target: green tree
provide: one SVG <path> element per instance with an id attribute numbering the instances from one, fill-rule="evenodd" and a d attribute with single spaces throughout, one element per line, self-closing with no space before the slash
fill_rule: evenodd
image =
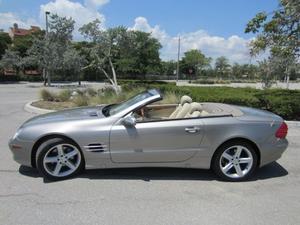
<path id="1" fill-rule="evenodd" d="M 235 78 L 241 78 L 243 75 L 243 70 L 241 65 L 237 63 L 234 63 L 232 66 L 231 70 L 232 72 L 232 76 Z"/>
<path id="2" fill-rule="evenodd" d="M 80 56 L 84 58 L 85 62 L 85 65 L 88 65 L 95 59 L 91 58 L 90 49 L 93 48 L 94 44 L 92 42 L 84 41 L 79 41 L 77 42 L 72 42 L 72 47 L 78 52 Z M 81 71 L 83 79 L 90 80 L 98 80 L 97 75 L 98 73 L 96 68 L 88 67 L 90 68 L 85 68 L 85 69 Z"/>
<path id="3" fill-rule="evenodd" d="M 33 37 L 30 35 L 26 35 L 28 36 L 15 37 L 13 41 L 13 44 L 11 48 L 14 51 L 20 52 L 19 53 L 21 57 L 27 56 L 26 55 L 27 50 L 31 47 L 33 41 Z"/>
<path id="4" fill-rule="evenodd" d="M 136 72 L 137 73 L 144 75 L 144 79 L 146 74 L 155 74 L 159 73 L 160 69 L 160 62 L 159 51 L 162 46 L 161 45 L 158 40 L 152 37 L 150 33 L 143 32 L 139 31 L 129 31 L 129 36 L 131 40 L 132 46 L 131 56 L 130 57 L 134 63 L 133 62 L 132 66 Z"/>
<path id="5" fill-rule="evenodd" d="M 63 63 L 64 69 L 68 70 L 72 72 L 76 75 L 77 75 L 78 84 L 81 85 L 81 80 L 80 76 L 82 69 L 86 63 L 86 59 L 81 55 L 79 53 L 76 49 L 70 46 L 69 45 L 67 49 L 64 53 L 63 58 Z"/>
<path id="6" fill-rule="evenodd" d="M 290 78 L 289 77 L 293 70 L 294 71 L 297 67 L 297 60 L 292 56 L 286 57 L 284 58 L 280 56 L 276 55 L 271 55 L 269 58 L 269 63 L 271 67 L 271 72 L 272 78 L 279 80 L 284 80 L 288 82 Z"/>
<path id="7" fill-rule="evenodd" d="M 59 70 L 63 70 L 65 65 L 64 62 L 64 54 L 68 49 L 71 43 L 72 38 L 72 34 L 74 27 L 75 22 L 72 18 L 60 17 L 55 14 L 50 16 L 49 25 L 50 31 L 44 38 L 38 37 L 35 38 L 31 47 L 27 50 L 27 55 L 24 59 L 24 64 L 31 65 L 36 64 L 40 68 L 45 68 L 47 72 L 48 83 L 49 87 L 51 84 L 50 77 L 55 71 Z M 45 73 L 43 78 L 47 79 L 46 78 Z"/>
<path id="8" fill-rule="evenodd" d="M 225 56 L 221 56 L 216 59 L 215 66 L 216 73 L 219 75 L 219 78 L 229 77 L 228 76 L 231 67 L 228 60 Z"/>
<path id="9" fill-rule="evenodd" d="M 265 59 L 259 62 L 259 72 L 261 79 L 262 77 L 262 82 L 264 86 L 264 88 L 269 88 L 271 87 L 273 82 L 272 71 L 272 60 L 268 59 L 269 60 Z"/>
<path id="10" fill-rule="evenodd" d="M 4 54 L 6 50 L 7 48 L 8 50 L 9 44 L 10 46 L 12 42 L 10 37 L 9 37 L 8 33 L 2 32 L 0 32 L 0 60 Z"/>
<path id="11" fill-rule="evenodd" d="M 82 26 L 79 30 L 84 37 L 89 39 L 93 43 L 93 47 L 89 49 L 89 53 L 92 60 L 86 68 L 92 67 L 97 69 L 101 71 L 111 83 L 117 95 L 120 91 L 117 80 L 117 75 L 115 65 L 115 60 L 118 54 L 120 45 L 119 44 L 124 37 L 124 33 L 126 33 L 126 28 L 122 27 L 111 28 L 103 31 L 100 27 L 101 21 L 97 19 L 94 21 Z"/>
<path id="12" fill-rule="evenodd" d="M 211 58 L 205 56 L 200 50 L 193 49 L 184 53 L 184 57 L 182 59 L 182 69 L 185 73 L 189 73 L 189 70 L 192 70 L 194 75 L 200 75 L 203 71 L 205 69 L 210 65 L 211 59 Z"/>
<path id="13" fill-rule="evenodd" d="M 7 49 L 2 57 L 2 58 L 0 62 L 0 68 L 11 69 L 15 70 L 17 73 L 18 74 L 22 65 L 21 60 L 21 59 L 18 52 Z"/>
<path id="14" fill-rule="evenodd" d="M 234 63 L 231 68 L 231 72 L 233 77 L 236 78 L 243 78 L 254 79 L 257 75 L 258 67 L 256 65 L 250 64 L 242 64 Z"/>
<path id="15" fill-rule="evenodd" d="M 28 48 L 29 50 L 32 45 L 35 38 L 43 39 L 45 35 L 45 31 L 41 31 L 36 31 L 28 35 L 24 36 L 18 36 L 13 38 L 11 49 L 14 51 L 20 52 L 19 53 L 21 57 L 25 57 L 27 54 Z"/>
<path id="16" fill-rule="evenodd" d="M 177 62 L 176 62 L 173 60 L 169 61 L 162 61 L 161 64 L 161 74 L 164 75 L 170 76 L 171 75 L 175 75 L 176 73 L 177 66 Z"/>
<path id="17" fill-rule="evenodd" d="M 296 57 L 299 56 L 300 46 L 300 5 L 299 0 L 279 0 L 279 8 L 270 13 L 262 12 L 258 13 L 253 19 L 249 21 L 246 27 L 245 32 L 258 34 L 256 38 L 251 42 L 251 46 L 250 51 L 252 55 L 255 55 L 262 51 L 270 49 L 271 54 L 283 57 L 288 57 L 292 56 Z"/>
<path id="18" fill-rule="evenodd" d="M 110 28 L 106 30 L 100 29 L 100 20 L 96 20 L 87 24 L 80 28 L 80 32 L 92 42 L 89 48 L 88 46 L 89 58 L 89 65 L 85 68 L 95 68 L 102 72 L 112 85 L 117 94 L 120 90 L 119 89 L 117 79 L 117 74 L 129 74 L 127 73 L 136 74 L 140 74 L 155 73 L 160 71 L 160 65 L 159 50 L 161 46 L 157 39 L 152 38 L 150 34 L 138 31 L 130 31 L 123 27 Z"/>

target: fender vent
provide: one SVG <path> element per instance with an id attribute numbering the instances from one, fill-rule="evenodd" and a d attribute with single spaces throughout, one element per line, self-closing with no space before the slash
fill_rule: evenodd
<path id="1" fill-rule="evenodd" d="M 85 150 L 89 152 L 103 152 L 107 151 L 107 145 L 106 145 L 99 143 L 93 143 L 91 144 L 87 145 L 89 146 L 84 146 Z"/>

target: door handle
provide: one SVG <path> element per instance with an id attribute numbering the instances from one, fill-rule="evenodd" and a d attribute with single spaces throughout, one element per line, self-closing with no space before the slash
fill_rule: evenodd
<path id="1" fill-rule="evenodd" d="M 189 127 L 185 128 L 185 131 L 189 133 L 195 133 L 199 131 L 201 129 L 198 127 Z"/>

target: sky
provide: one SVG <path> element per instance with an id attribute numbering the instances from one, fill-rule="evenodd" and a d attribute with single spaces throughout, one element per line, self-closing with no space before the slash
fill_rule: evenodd
<path id="1" fill-rule="evenodd" d="M 138 30 L 149 32 L 160 41 L 163 47 L 160 52 L 162 60 L 173 60 L 177 58 L 178 37 L 181 36 L 181 57 L 185 51 L 192 49 L 199 49 L 206 55 L 214 59 L 220 56 L 226 56 L 232 63 L 236 62 L 241 63 L 250 63 L 256 59 L 250 59 L 248 47 L 248 43 L 255 37 L 253 34 L 245 34 L 244 30 L 247 23 L 257 13 L 261 11 L 271 12 L 278 7 L 278 0 L 187 0 L 183 1 L 179 0 L 0 0 L 0 28 L 6 31 L 16 22 L 21 27 L 27 28 L 31 25 L 37 25 L 43 28 L 45 27 L 45 21 L 44 12 L 47 11 L 63 16 L 72 17 L 76 22 L 74 37 L 75 40 L 82 40 L 83 37 L 77 31 L 82 25 L 92 21 L 97 18 L 101 20 L 103 28 L 112 27 L 122 25 L 134 30 Z"/>

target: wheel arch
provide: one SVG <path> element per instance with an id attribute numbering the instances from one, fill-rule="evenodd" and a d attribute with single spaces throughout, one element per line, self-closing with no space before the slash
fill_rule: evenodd
<path id="1" fill-rule="evenodd" d="M 243 137 L 235 137 L 227 140 L 220 144 L 215 150 L 212 158 L 211 159 L 210 166 L 211 168 L 214 159 L 218 150 L 219 149 L 224 145 L 228 143 L 233 142 L 242 141 L 247 143 L 251 145 L 255 151 L 257 155 L 258 158 L 257 163 L 257 167 L 259 167 L 261 158 L 261 153 L 259 148 L 257 144 L 253 141 L 247 138 Z"/>
<path id="2" fill-rule="evenodd" d="M 31 164 L 33 168 L 36 168 L 36 154 L 38 149 L 40 145 L 46 141 L 51 139 L 58 138 L 64 139 L 72 142 L 81 150 L 80 146 L 71 138 L 65 135 L 61 134 L 48 134 L 39 138 L 34 144 L 32 148 L 31 155 Z"/>

